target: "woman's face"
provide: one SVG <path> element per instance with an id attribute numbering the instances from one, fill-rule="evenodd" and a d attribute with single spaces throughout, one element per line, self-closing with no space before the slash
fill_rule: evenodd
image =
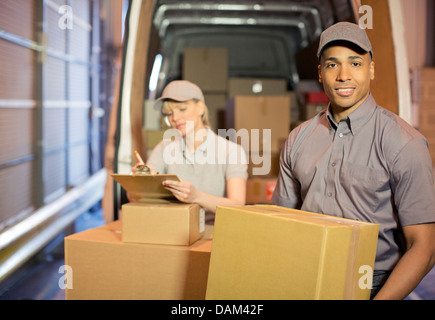
<path id="1" fill-rule="evenodd" d="M 204 113 L 205 106 L 202 101 L 188 100 L 190 101 L 182 102 L 170 101 L 164 105 L 163 109 L 163 113 L 167 118 L 172 128 L 179 130 L 182 134 L 185 138 L 189 130 L 194 129 L 194 132 L 197 132 L 205 127 L 202 120 L 202 116 Z"/>

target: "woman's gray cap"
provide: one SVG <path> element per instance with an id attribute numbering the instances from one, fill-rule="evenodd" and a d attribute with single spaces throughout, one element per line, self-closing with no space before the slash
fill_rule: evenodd
<path id="1" fill-rule="evenodd" d="M 194 99 L 199 100 L 204 102 L 204 97 L 202 92 L 200 88 L 195 84 L 186 80 L 176 80 L 171 82 L 167 85 L 163 91 L 162 96 L 155 101 L 154 107 L 156 110 L 160 110 L 162 106 L 164 100 L 171 99 L 169 100 L 174 100 L 179 102 L 183 102 L 188 101 Z"/>

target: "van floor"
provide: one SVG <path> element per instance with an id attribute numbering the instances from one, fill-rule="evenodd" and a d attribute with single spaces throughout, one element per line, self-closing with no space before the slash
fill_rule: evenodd
<path id="1" fill-rule="evenodd" d="M 55 248 L 47 252 L 43 252 L 39 253 L 0 284 L 0 300 L 65 300 L 65 291 L 59 285 L 59 281 L 64 273 L 59 273 L 59 268 L 64 265 L 63 235 L 60 235 L 58 243 Z M 433 268 L 426 276 L 420 284 L 405 300 L 435 300 L 435 268 Z M 104 224 L 104 221 L 101 209 L 93 212 L 88 212 L 79 217 L 75 223 L 75 228 L 76 232 L 82 231 L 90 228 L 94 228 Z"/>

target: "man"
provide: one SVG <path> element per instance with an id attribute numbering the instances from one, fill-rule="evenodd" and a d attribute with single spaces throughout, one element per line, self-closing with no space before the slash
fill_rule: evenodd
<path id="1" fill-rule="evenodd" d="M 356 24 L 341 22 L 330 27 L 322 33 L 318 50 L 319 66 L 319 80 L 330 100 L 329 107 L 312 119 L 302 124 L 291 132 L 281 153 L 280 172 L 273 199 L 277 205 L 379 224 L 380 228 L 373 281 L 372 298 L 379 299 L 404 299 L 432 268 L 435 262 L 435 195 L 433 181 L 432 164 L 426 140 L 421 134 L 396 115 L 378 106 L 370 92 L 370 82 L 375 77 L 372 47 L 366 33 Z"/>

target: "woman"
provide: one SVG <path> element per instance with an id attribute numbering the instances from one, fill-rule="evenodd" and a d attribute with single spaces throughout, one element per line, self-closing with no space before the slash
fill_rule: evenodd
<path id="1" fill-rule="evenodd" d="M 215 213 L 217 205 L 244 205 L 246 193 L 247 165 L 246 155 L 242 147 L 215 134 L 210 128 L 208 117 L 208 111 L 202 91 L 197 85 L 185 80 L 179 80 L 170 82 L 165 88 L 161 97 L 156 102 L 155 107 L 162 110 L 173 130 L 168 130 L 165 134 L 165 139 L 154 148 L 147 162 L 147 166 L 150 167 L 152 173 L 169 174 L 176 174 L 182 181 L 164 181 L 163 184 L 179 201 L 187 203 L 196 203 L 208 211 Z"/>

